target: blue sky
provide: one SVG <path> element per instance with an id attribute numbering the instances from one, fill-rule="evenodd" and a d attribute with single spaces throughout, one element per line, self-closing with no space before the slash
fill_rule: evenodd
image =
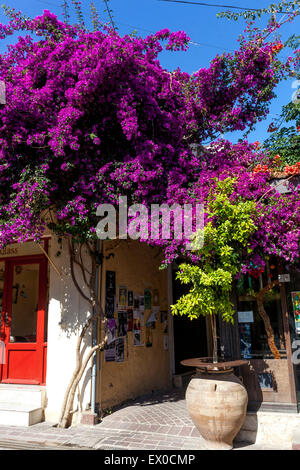
<path id="1" fill-rule="evenodd" d="M 109 4 L 113 12 L 113 17 L 121 35 L 129 33 L 135 29 L 142 36 L 166 27 L 172 30 L 184 30 L 195 44 L 191 44 L 188 52 L 163 53 L 160 57 L 162 65 L 170 70 L 178 67 L 190 73 L 209 65 L 210 60 L 218 54 L 235 50 L 238 46 L 237 39 L 244 29 L 245 23 L 242 19 L 237 22 L 217 18 L 216 14 L 225 8 L 221 8 L 164 2 L 157 0 L 110 0 Z M 291 79 L 280 83 L 277 87 L 276 92 L 277 96 L 272 103 L 269 116 L 265 121 L 258 124 L 256 130 L 250 134 L 249 140 L 253 141 L 257 140 L 262 141 L 268 136 L 267 130 L 269 123 L 273 121 L 280 112 L 282 106 L 291 100 L 293 91 Z M 18 10 L 29 16 L 35 16 L 41 14 L 45 8 L 55 13 L 62 19 L 61 0 L 6 0 L 6 4 Z M 206 3 L 221 4 L 253 8 L 260 8 L 267 7 L 272 0 L 225 0 L 206 0 Z M 293 23 L 284 25 L 281 31 L 283 41 L 291 35 L 300 31 L 300 21 L 299 16 Z M 108 20 L 103 0 L 94 0 L 104 21 Z M 88 12 L 89 0 L 81 0 L 84 11 Z M 1 11 L 0 20 L 4 24 L 7 20 Z M 241 136 L 238 132 L 231 137 L 233 141 Z M 0 44 L 0 50 L 4 51 L 6 40 Z M 287 52 L 283 50 L 282 55 L 287 56 Z M 282 18 L 283 14 L 277 17 Z"/>

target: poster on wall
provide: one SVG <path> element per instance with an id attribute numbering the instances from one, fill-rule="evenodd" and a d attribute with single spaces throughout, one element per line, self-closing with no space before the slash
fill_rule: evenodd
<path id="1" fill-rule="evenodd" d="M 294 315 L 295 321 L 295 327 L 296 333 L 300 335 L 300 291 L 294 291 L 296 292 L 291 292 L 293 308 Z"/>
<path id="2" fill-rule="evenodd" d="M 250 323 L 240 323 L 239 325 L 240 339 L 240 346 L 241 354 L 242 358 L 247 359 L 251 359 L 252 357 L 252 348 L 251 331 L 251 327 Z"/>
<path id="3" fill-rule="evenodd" d="M 134 337 L 134 346 L 140 346 L 142 345 L 141 340 L 141 330 L 140 319 L 134 319 L 133 329 Z"/>
<path id="4" fill-rule="evenodd" d="M 152 307 L 152 294 L 150 289 L 145 289 L 144 292 L 144 309 L 146 310 L 150 310 Z"/>
<path id="5" fill-rule="evenodd" d="M 155 325 L 158 318 L 158 313 L 160 312 L 152 311 L 150 314 L 146 323 L 146 326 L 149 326 L 153 328 L 151 329 L 155 329 Z"/>
<path id="6" fill-rule="evenodd" d="M 133 311 L 132 309 L 128 309 L 127 312 L 127 331 L 129 332 L 133 331 Z"/>
<path id="7" fill-rule="evenodd" d="M 107 335 L 108 337 L 107 344 L 110 344 L 116 339 L 117 335 L 117 326 L 116 321 L 114 318 L 110 318 L 108 319 L 107 328 Z"/>
<path id="8" fill-rule="evenodd" d="M 114 341 L 105 346 L 104 358 L 105 362 L 114 362 L 115 360 L 115 341 Z"/>
<path id="9" fill-rule="evenodd" d="M 139 311 L 140 310 L 133 310 L 133 319 L 139 319 L 140 318 Z"/>
<path id="10" fill-rule="evenodd" d="M 124 360 L 124 338 L 117 338 L 115 344 L 115 352 L 116 362 L 123 362 Z"/>
<path id="11" fill-rule="evenodd" d="M 106 277 L 105 298 L 105 309 L 106 317 L 108 318 L 112 318 L 114 317 L 115 305 L 116 283 L 115 271 L 106 271 Z"/>
<path id="12" fill-rule="evenodd" d="M 254 321 L 253 311 L 238 311 L 238 322 L 241 323 L 253 323 Z"/>
<path id="13" fill-rule="evenodd" d="M 132 307 L 133 305 L 133 300 L 134 302 L 133 295 L 133 291 L 130 291 L 129 289 L 128 294 L 128 307 Z"/>
<path id="14" fill-rule="evenodd" d="M 127 287 L 125 286 L 119 286 L 118 306 L 119 307 L 126 307 L 127 301 Z"/>
<path id="15" fill-rule="evenodd" d="M 140 312 L 144 312 L 145 307 L 144 302 L 144 296 L 139 296 L 139 310 Z"/>
<path id="16" fill-rule="evenodd" d="M 127 310 L 119 310 L 118 313 L 118 336 L 120 336 L 122 337 L 127 335 Z"/>

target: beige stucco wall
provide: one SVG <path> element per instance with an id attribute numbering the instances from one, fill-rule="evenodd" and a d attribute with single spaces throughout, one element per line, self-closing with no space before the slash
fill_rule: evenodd
<path id="1" fill-rule="evenodd" d="M 98 371 L 97 400 L 103 410 L 132 398 L 155 390 L 168 388 L 170 384 L 170 361 L 169 357 L 170 339 L 168 350 L 164 349 L 164 326 L 159 317 L 156 327 L 152 332 L 152 347 L 140 346 L 133 346 L 133 332 L 128 332 L 128 349 L 125 341 L 124 362 L 104 362 L 104 352 L 100 353 L 101 358 L 98 358 Z M 126 286 L 128 290 L 132 290 L 135 295 L 144 295 L 144 288 L 159 289 L 160 309 L 164 311 L 168 311 L 168 283 L 167 270 L 158 270 L 161 262 L 157 248 L 152 248 L 137 241 L 122 241 L 120 242 L 105 242 L 105 257 L 111 253 L 115 255 L 104 260 L 102 280 L 102 304 L 104 308 L 105 290 L 105 271 L 110 270 L 116 272 L 116 293 L 118 297 L 118 285 Z M 142 340 L 145 344 L 146 322 L 150 314 L 150 310 L 145 310 L 145 325 L 142 329 Z M 170 333 L 169 327 L 168 338 Z"/>
<path id="2" fill-rule="evenodd" d="M 54 423 L 58 422 L 64 395 L 74 370 L 76 362 L 75 351 L 78 336 L 85 321 L 91 314 L 91 307 L 82 297 L 74 285 L 70 271 L 70 264 L 68 246 L 65 239 L 60 243 L 55 235 L 49 233 L 49 242 L 48 283 L 48 331 L 45 420 Z M 153 390 L 169 388 L 170 383 L 170 325 L 166 334 L 164 330 L 165 324 L 160 322 L 160 313 L 155 327 L 152 331 L 152 347 L 146 347 L 146 322 L 152 310 L 145 310 L 141 337 L 143 346 L 133 346 L 133 332 L 129 332 L 125 346 L 124 362 L 104 362 L 104 353 L 97 354 L 97 388 L 96 401 L 104 409 Z M 161 260 L 158 248 L 152 248 L 137 241 L 124 241 L 104 242 L 104 260 L 102 271 L 100 290 L 103 309 L 105 304 L 105 271 L 111 270 L 116 272 L 116 295 L 120 284 L 125 286 L 135 294 L 143 297 L 145 288 L 158 290 L 160 310 L 168 312 L 168 270 L 159 270 Z M 80 412 L 89 409 L 91 398 L 91 369 L 92 361 L 90 361 L 76 392 L 73 410 L 74 411 L 72 424 L 76 424 L 80 418 Z M 18 253 L 12 252 L 6 256 L 41 254 L 41 250 L 34 244 L 25 244 L 17 247 Z M 85 358 L 91 346 L 91 328 L 82 343 L 82 353 Z M 88 295 L 77 267 L 76 275 L 81 288 Z M 164 345 L 165 336 L 168 336 L 168 350 Z M 88 253 L 83 253 L 87 262 L 89 258 Z"/>
<path id="3" fill-rule="evenodd" d="M 45 410 L 45 419 L 54 423 L 58 422 L 61 407 L 66 389 L 71 378 L 75 367 L 75 351 L 77 339 L 83 325 L 91 313 L 89 305 L 81 296 L 77 290 L 71 278 L 69 256 L 66 239 L 61 247 L 54 235 L 49 242 L 49 256 L 61 274 L 60 277 L 51 263 L 49 263 L 49 274 L 48 278 L 49 288 L 47 368 L 46 384 L 47 406 Z M 90 395 L 91 369 L 87 367 L 76 394 L 74 404 L 74 416 L 73 425 L 77 422 L 80 412 L 87 408 L 90 401 Z M 88 331 L 82 346 L 83 353 L 87 354 L 91 344 L 91 331 Z M 79 283 L 84 290 L 83 281 Z M 62 253 L 57 256 L 58 251 Z"/>

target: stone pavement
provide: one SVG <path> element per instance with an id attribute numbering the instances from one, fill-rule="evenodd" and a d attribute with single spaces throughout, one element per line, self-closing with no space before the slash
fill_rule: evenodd
<path id="1" fill-rule="evenodd" d="M 205 446 L 198 432 L 194 426 L 187 412 L 183 390 L 173 390 L 167 393 L 158 393 L 143 397 L 127 403 L 117 409 L 111 414 L 103 418 L 102 422 L 94 426 L 79 425 L 66 429 L 57 428 L 54 424 L 44 422 L 28 427 L 0 426 L 0 449 L 64 449 L 125 450 L 205 450 Z M 286 448 L 276 449 L 266 443 L 258 445 L 238 442 L 234 447 L 238 450 L 285 450 Z"/>

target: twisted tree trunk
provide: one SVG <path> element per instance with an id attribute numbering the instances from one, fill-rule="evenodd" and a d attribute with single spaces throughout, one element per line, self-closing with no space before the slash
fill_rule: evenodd
<path id="1" fill-rule="evenodd" d="M 106 335 L 102 342 L 94 346 L 89 352 L 83 362 L 83 359 L 81 351 L 81 344 L 89 328 L 96 319 L 102 321 L 105 329 L 106 321 L 107 321 L 101 306 L 96 296 L 95 289 L 95 281 L 97 265 L 95 260 L 96 254 L 96 250 L 93 250 L 88 247 L 91 258 L 91 270 L 89 271 L 84 264 L 81 252 L 82 246 L 80 246 L 79 252 L 79 260 L 77 259 L 74 246 L 71 239 L 69 242 L 70 266 L 71 275 L 75 286 L 82 297 L 91 305 L 93 313 L 87 320 L 83 327 L 77 340 L 76 348 L 75 352 L 76 356 L 76 361 L 75 368 L 66 391 L 62 405 L 58 427 L 66 428 L 70 423 L 76 389 L 87 366 L 88 362 L 96 351 L 103 348 L 107 341 Z M 88 288 L 88 294 L 85 293 L 82 288 L 76 277 L 74 266 L 75 264 L 79 266 L 85 286 Z"/>
<path id="2" fill-rule="evenodd" d="M 280 354 L 275 344 L 274 336 L 274 332 L 271 324 L 270 319 L 266 312 L 264 308 L 263 301 L 264 295 L 276 285 L 279 283 L 278 280 L 274 280 L 267 285 L 259 291 L 256 295 L 257 304 L 258 308 L 258 312 L 262 319 L 264 323 L 265 331 L 266 329 L 268 345 L 275 359 L 281 359 Z"/>

